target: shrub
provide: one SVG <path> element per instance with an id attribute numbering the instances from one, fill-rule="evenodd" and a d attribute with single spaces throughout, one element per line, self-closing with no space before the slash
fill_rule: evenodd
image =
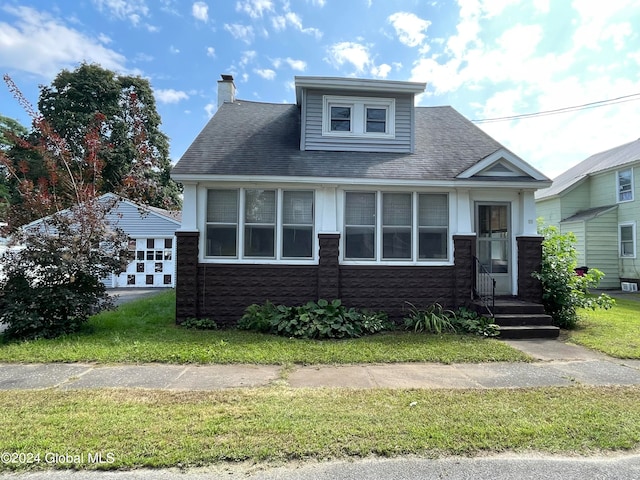
<path id="1" fill-rule="evenodd" d="M 454 316 L 451 318 L 451 322 L 456 332 L 461 333 L 466 333 L 490 337 L 496 337 L 499 333 L 499 327 L 494 323 L 492 318 L 480 315 L 476 312 L 463 307 L 461 307 L 456 311 Z"/>
<path id="2" fill-rule="evenodd" d="M 437 334 L 456 331 L 450 319 L 456 315 L 453 311 L 444 309 L 440 304 L 436 303 L 423 309 L 418 308 L 411 303 L 407 302 L 410 307 L 410 312 L 408 316 L 404 318 L 404 324 L 407 329 L 411 329 L 417 332 L 435 333 Z"/>
<path id="3" fill-rule="evenodd" d="M 553 226 L 540 227 L 539 231 L 544 237 L 542 245 L 542 263 L 540 272 L 533 272 L 533 276 L 541 281 L 543 289 L 543 302 L 546 312 L 553 317 L 555 324 L 560 327 L 568 329 L 575 328 L 578 320 L 577 308 L 588 308 L 594 310 L 598 308 L 609 308 L 614 304 L 614 300 L 608 295 L 590 296 L 587 289 L 597 287 L 604 274 L 596 268 L 591 268 L 582 276 L 576 275 L 575 270 L 577 263 L 577 252 L 574 246 L 577 237 L 571 232 L 561 234 L 557 228 Z"/>
<path id="4" fill-rule="evenodd" d="M 339 300 L 328 301 L 321 299 L 316 302 L 311 301 L 301 306 L 294 306 L 274 305 L 268 301 L 263 305 L 252 305 L 248 307 L 238 324 L 238 328 L 296 338 L 317 339 L 332 339 L 353 338 L 382 331 L 391 328 L 384 312 L 362 312 L 352 308 L 347 309 Z"/>
<path id="5" fill-rule="evenodd" d="M 209 330 L 216 330 L 218 327 L 217 323 L 213 320 L 206 318 L 186 318 L 181 324 L 181 326 L 188 329 Z"/>

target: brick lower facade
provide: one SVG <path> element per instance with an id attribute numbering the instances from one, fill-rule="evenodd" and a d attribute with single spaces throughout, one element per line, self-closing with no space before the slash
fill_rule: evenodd
<path id="1" fill-rule="evenodd" d="M 248 305 L 255 303 L 261 304 L 268 300 L 276 304 L 297 305 L 311 300 L 340 298 L 346 306 L 387 311 L 391 320 L 400 321 L 405 314 L 410 303 L 418 307 L 439 303 L 447 309 L 470 305 L 473 282 L 473 258 L 475 254 L 475 236 L 454 236 L 454 266 L 359 266 L 338 264 L 340 234 L 319 234 L 319 260 L 317 265 L 263 265 L 198 263 L 198 232 L 177 232 L 176 322 L 180 323 L 188 318 L 211 318 L 224 327 L 234 326 Z M 529 299 L 535 297 L 535 284 L 523 274 Z M 535 242 L 523 242 L 521 251 L 519 238 L 519 250 L 521 255 L 531 249 L 535 252 Z M 531 263 L 539 266 L 539 256 Z"/>

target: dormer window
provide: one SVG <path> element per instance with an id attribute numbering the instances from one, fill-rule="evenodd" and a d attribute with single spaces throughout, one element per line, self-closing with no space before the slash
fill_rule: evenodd
<path id="1" fill-rule="evenodd" d="M 395 99 L 367 97 L 323 96 L 323 136 L 342 136 L 347 137 L 351 136 L 372 137 L 395 137 Z"/>

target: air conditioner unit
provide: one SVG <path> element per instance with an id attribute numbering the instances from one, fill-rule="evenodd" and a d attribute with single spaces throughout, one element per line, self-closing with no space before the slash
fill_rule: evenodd
<path id="1" fill-rule="evenodd" d="M 638 291 L 638 287 L 637 283 L 629 282 L 621 282 L 621 287 L 622 291 L 627 292 L 636 292 Z"/>

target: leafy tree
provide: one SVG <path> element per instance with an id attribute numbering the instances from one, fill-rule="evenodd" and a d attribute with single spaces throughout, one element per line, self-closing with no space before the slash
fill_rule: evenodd
<path id="1" fill-rule="evenodd" d="M 38 105 L 39 111 L 56 134 L 65 139 L 70 154 L 77 157 L 86 157 L 85 139 L 91 129 L 97 113 L 103 117 L 102 125 L 98 131 L 100 150 L 99 154 L 104 164 L 100 193 L 113 192 L 124 194 L 132 200 L 162 208 L 175 209 L 180 207 L 179 187 L 170 178 L 169 140 L 160 129 L 161 119 L 157 112 L 154 95 L 148 80 L 135 76 L 120 76 L 96 64 L 83 63 L 73 71 L 63 70 L 56 76 L 51 85 L 41 87 Z M 140 148 L 144 149 L 145 162 L 140 162 Z M 145 133 L 144 143 L 140 141 L 140 131 Z M 136 182 L 144 182 L 144 188 L 139 188 Z"/>
<path id="2" fill-rule="evenodd" d="M 0 115 L 0 150 L 5 152 L 12 148 L 16 147 L 20 138 L 25 137 L 28 133 L 27 128 L 22 125 L 17 121 L 6 116 Z M 0 164 L 0 221 L 5 222 L 12 199 L 12 190 L 6 169 Z"/>
<path id="3" fill-rule="evenodd" d="M 100 279 L 110 273 L 121 273 L 128 262 L 128 239 L 122 231 L 111 227 L 106 219 L 119 197 L 106 198 L 100 195 L 104 182 L 103 173 L 106 164 L 103 157 L 111 147 L 102 133 L 109 128 L 106 118 L 100 112 L 87 119 L 83 139 L 76 138 L 76 145 L 59 135 L 42 115 L 32 108 L 9 77 L 4 76 L 9 88 L 33 119 L 33 136 L 19 141 L 18 147 L 40 160 L 43 175 L 35 180 L 25 158 L 16 163 L 6 152 L 0 150 L 0 161 L 15 186 L 22 202 L 11 206 L 9 217 L 10 228 L 17 243 L 25 247 L 5 253 L 0 264 L 3 270 L 0 276 L 0 322 L 8 325 L 5 337 L 25 338 L 50 337 L 75 331 L 96 311 L 110 306 L 110 299 Z M 157 159 L 149 147 L 143 122 L 138 120 L 134 93 L 129 98 L 134 104 L 127 107 L 134 125 L 132 169 L 141 170 L 144 165 L 153 168 Z M 132 183 L 127 187 L 134 193 L 148 186 L 140 183 Z M 20 228 L 26 218 L 39 218 L 40 222 Z M 125 178 L 135 178 L 137 173 L 125 172 Z"/>
<path id="4" fill-rule="evenodd" d="M 541 281 L 543 289 L 543 302 L 546 312 L 553 317 L 554 321 L 560 328 L 574 329 L 578 321 L 577 308 L 588 308 L 594 310 L 598 308 L 609 309 L 615 302 L 609 295 L 603 294 L 596 296 L 589 294 L 589 288 L 596 288 L 604 275 L 601 271 L 595 268 L 589 268 L 588 272 L 580 276 L 576 274 L 577 261 L 576 238 L 572 232 L 561 234 L 558 228 L 553 226 L 543 226 L 539 221 L 539 233 L 545 237 L 542 244 L 542 262 L 541 271 L 532 274 Z"/>

